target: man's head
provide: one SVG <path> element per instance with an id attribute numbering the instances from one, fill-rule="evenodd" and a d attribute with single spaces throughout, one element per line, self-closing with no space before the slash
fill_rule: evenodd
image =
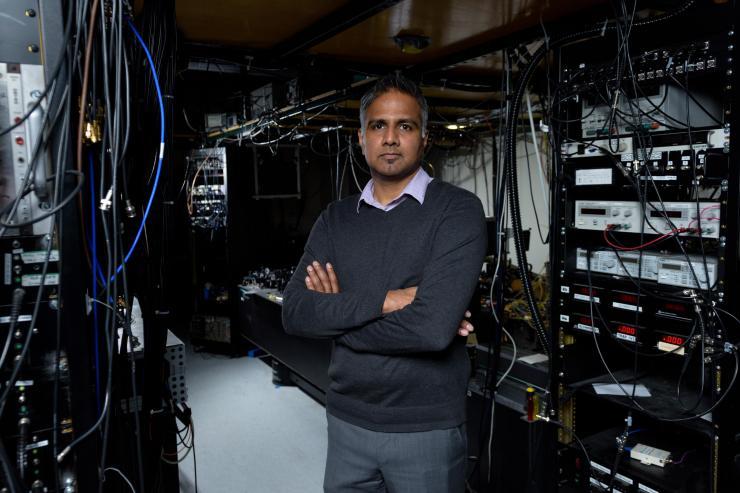
<path id="1" fill-rule="evenodd" d="M 367 125 L 366 117 L 367 111 L 370 105 L 380 96 L 389 92 L 394 91 L 409 95 L 415 99 L 420 109 L 421 125 L 422 133 L 425 137 L 427 133 L 428 113 L 428 104 L 419 87 L 412 81 L 397 73 L 393 73 L 387 75 L 376 82 L 374 86 L 362 96 L 360 104 L 360 119 L 363 132 Z"/>
<path id="2" fill-rule="evenodd" d="M 397 180 L 408 177 L 419 168 L 427 140 L 427 124 L 428 106 L 418 86 L 401 75 L 393 74 L 385 77 L 377 82 L 374 87 L 362 97 L 360 110 L 361 128 L 358 132 L 359 141 L 368 164 L 373 172 L 373 176 L 380 179 Z"/>

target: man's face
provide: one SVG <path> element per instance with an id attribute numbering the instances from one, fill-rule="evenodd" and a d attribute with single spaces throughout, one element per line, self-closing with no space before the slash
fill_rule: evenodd
<path id="1" fill-rule="evenodd" d="M 421 108 L 414 97 L 397 91 L 389 91 L 380 96 L 368 107 L 366 114 L 365 131 L 359 129 L 358 134 L 361 147 L 368 164 L 373 172 L 374 177 L 387 180 L 400 180 L 414 173 L 420 166 L 424 148 L 427 142 L 427 135 L 422 135 L 421 122 Z"/>

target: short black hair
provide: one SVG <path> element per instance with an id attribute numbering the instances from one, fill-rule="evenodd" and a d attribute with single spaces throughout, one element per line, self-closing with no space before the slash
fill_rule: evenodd
<path id="1" fill-rule="evenodd" d="M 421 131 L 422 135 L 426 134 L 428 119 L 428 104 L 418 85 L 409 79 L 399 73 L 395 72 L 385 76 L 377 81 L 371 89 L 362 96 L 360 104 L 360 121 L 363 132 L 365 131 L 365 116 L 368 108 L 379 96 L 392 91 L 396 91 L 413 97 L 417 102 L 420 108 L 421 114 Z"/>

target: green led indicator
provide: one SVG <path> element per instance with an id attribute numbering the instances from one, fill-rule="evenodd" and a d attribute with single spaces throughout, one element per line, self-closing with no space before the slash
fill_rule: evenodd
<path id="1" fill-rule="evenodd" d="M 15 279 L 15 283 L 16 283 L 20 284 L 22 280 L 21 281 L 21 277 L 16 277 Z"/>
<path id="2" fill-rule="evenodd" d="M 27 406 L 23 405 L 21 406 L 20 407 L 20 413 L 22 414 L 26 414 L 27 412 Z"/>
<path id="3" fill-rule="evenodd" d="M 17 350 L 21 350 L 23 346 L 21 343 L 15 343 L 14 348 Z"/>

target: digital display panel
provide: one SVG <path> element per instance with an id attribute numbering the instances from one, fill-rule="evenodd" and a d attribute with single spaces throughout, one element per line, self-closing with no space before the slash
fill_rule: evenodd
<path id="1" fill-rule="evenodd" d="M 672 218 L 681 218 L 682 216 L 681 211 L 661 210 L 650 210 L 650 217 L 655 218 L 665 217 Z"/>

